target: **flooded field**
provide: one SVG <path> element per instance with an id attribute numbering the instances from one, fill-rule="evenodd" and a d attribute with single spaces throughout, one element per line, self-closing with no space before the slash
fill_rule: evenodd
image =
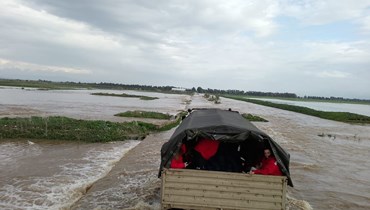
<path id="1" fill-rule="evenodd" d="M 115 121 L 120 121 L 133 120 L 114 116 L 114 114 L 125 111 L 138 109 L 146 111 L 152 111 L 168 113 L 173 115 L 184 109 L 186 105 L 186 101 L 191 96 L 172 94 L 167 94 L 148 92 L 123 91 L 111 90 L 42 90 L 32 89 L 10 88 L 1 87 L 0 90 L 0 117 L 31 116 L 35 115 L 40 116 L 64 116 L 82 119 L 97 119 Z M 97 92 L 121 94 L 123 93 L 155 97 L 160 99 L 147 101 L 136 98 L 114 97 L 90 95 Z"/>
<path id="2" fill-rule="evenodd" d="M 297 101 L 289 100 L 274 99 L 260 98 L 252 98 L 254 99 L 273 102 L 274 103 L 288 104 L 290 105 L 307 107 L 313 109 L 322 111 L 343 112 L 349 112 L 363 115 L 370 116 L 370 104 L 360 104 L 340 103 L 318 102 Z"/>
<path id="3" fill-rule="evenodd" d="M 269 121 L 254 124 L 273 138 L 291 154 L 291 174 L 295 187 L 288 190 L 290 209 L 370 209 L 370 160 L 368 151 L 370 151 L 370 125 L 354 125 L 321 119 L 305 115 L 234 100 L 222 98 L 221 104 L 215 105 L 198 95 L 193 96 L 127 91 L 97 91 L 87 90 L 53 91 L 25 90 L 13 88 L 1 88 L 0 93 L 0 117 L 40 115 L 41 116 L 60 115 L 84 119 L 99 119 L 119 121 L 128 120 L 114 117 L 115 113 L 137 109 L 175 114 L 180 110 L 197 107 L 216 107 L 224 109 L 228 108 L 261 116 Z M 159 193 L 160 181 L 157 177 L 161 145 L 170 138 L 173 130 L 151 135 L 142 141 L 130 141 L 99 144 L 37 140 L 0 140 L 0 209 L 160 209 Z M 135 98 L 92 96 L 90 92 L 128 93 L 159 97 L 159 100 L 145 101 Z M 185 102 L 191 100 L 190 105 Z"/>

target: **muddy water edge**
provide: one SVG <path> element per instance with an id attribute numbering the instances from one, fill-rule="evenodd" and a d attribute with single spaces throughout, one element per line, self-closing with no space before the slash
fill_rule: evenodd
<path id="1" fill-rule="evenodd" d="M 157 177 L 158 173 L 158 167 L 160 164 L 160 151 L 161 145 L 169 139 L 174 130 L 170 130 L 162 133 L 150 135 L 137 146 L 128 152 L 110 172 L 107 176 L 95 183 L 83 198 L 76 202 L 72 209 L 150 209 L 160 209 L 160 179 Z"/>

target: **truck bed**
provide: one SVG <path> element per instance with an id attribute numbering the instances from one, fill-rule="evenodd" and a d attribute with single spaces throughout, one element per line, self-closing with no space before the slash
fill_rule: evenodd
<path id="1" fill-rule="evenodd" d="M 161 198 L 162 209 L 169 209 L 173 208 L 186 209 L 202 209 L 206 210 L 215 209 L 229 210 L 234 209 L 240 210 L 247 209 L 264 209 L 268 210 L 279 209 L 286 209 L 286 200 L 287 178 L 283 176 L 252 175 L 243 173 L 235 173 L 185 169 L 165 169 L 162 175 Z"/>

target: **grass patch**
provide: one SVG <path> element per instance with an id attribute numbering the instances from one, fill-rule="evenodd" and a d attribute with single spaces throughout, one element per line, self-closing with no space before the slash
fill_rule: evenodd
<path id="1" fill-rule="evenodd" d="M 216 103 L 214 104 L 219 104 L 221 103 L 221 99 L 220 99 L 219 95 L 211 95 L 207 93 L 205 93 L 203 97 L 207 99 L 207 100 Z"/>
<path id="2" fill-rule="evenodd" d="M 44 117 L 16 118 L 0 118 L 0 139 L 38 139 L 61 140 L 65 140 L 91 142 L 99 142 L 120 141 L 130 139 L 142 139 L 150 133 L 164 131 L 172 128 L 178 125 L 181 120 L 181 114 L 178 114 L 177 120 L 161 126 L 156 125 L 139 121 L 118 123 L 118 122 L 103 121 L 97 120 L 98 121 L 79 120 L 65 117 L 55 116 L 43 118 Z"/>
<path id="3" fill-rule="evenodd" d="M 154 97 L 138 95 L 133 95 L 124 93 L 120 94 L 108 93 L 104 93 L 98 92 L 100 93 L 91 93 L 91 95 L 106 96 L 123 97 L 127 97 L 140 98 L 142 100 L 152 100 L 159 99 L 158 97 Z"/>
<path id="4" fill-rule="evenodd" d="M 113 116 L 125 117 L 142 118 L 163 119 L 169 120 L 172 116 L 168 114 L 158 113 L 160 112 L 154 112 L 140 111 L 136 110 L 138 111 L 129 111 L 121 113 L 116 114 Z"/>
<path id="5" fill-rule="evenodd" d="M 172 121 L 163 125 L 159 128 L 158 127 L 158 131 L 164 131 L 169 130 L 175 127 L 180 124 L 180 121 L 181 123 L 183 117 L 187 115 L 188 112 L 183 111 L 178 114 L 177 113 L 176 120 L 174 121 Z"/>
<path id="6" fill-rule="evenodd" d="M 250 121 L 263 122 L 267 122 L 269 121 L 261 117 L 254 115 L 248 113 L 247 115 L 247 113 L 243 113 L 242 116 L 246 119 Z"/>
<path id="7" fill-rule="evenodd" d="M 274 103 L 266 101 L 252 99 L 248 99 L 243 97 L 237 96 L 224 96 L 224 97 L 232 99 L 239 100 L 243 101 L 257 104 L 267 106 L 281 109 L 300 113 L 308 115 L 314 116 L 325 119 L 349 123 L 364 123 L 369 124 L 370 122 L 370 117 L 362 115 L 346 112 L 334 112 L 320 111 L 305 107 L 283 104 Z"/>

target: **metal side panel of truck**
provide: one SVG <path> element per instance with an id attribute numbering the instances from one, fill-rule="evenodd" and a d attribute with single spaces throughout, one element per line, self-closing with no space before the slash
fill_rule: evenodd
<path id="1" fill-rule="evenodd" d="M 279 209 L 286 209 L 287 178 L 283 176 L 253 175 L 242 173 L 236 173 L 212 171 L 184 169 L 164 169 L 162 175 L 161 198 L 161 205 L 162 209 L 196 209 L 209 210 L 214 209 L 223 210 L 264 209 L 268 210 Z"/>

